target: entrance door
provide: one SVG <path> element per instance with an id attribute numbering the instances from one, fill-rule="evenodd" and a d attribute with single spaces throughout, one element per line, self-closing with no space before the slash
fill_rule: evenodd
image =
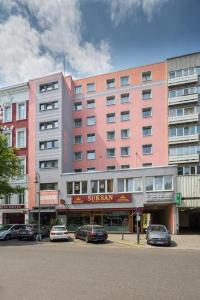
<path id="1" fill-rule="evenodd" d="M 103 218 L 102 213 L 100 214 L 94 214 L 94 224 L 97 225 L 102 225 L 103 223 Z"/>

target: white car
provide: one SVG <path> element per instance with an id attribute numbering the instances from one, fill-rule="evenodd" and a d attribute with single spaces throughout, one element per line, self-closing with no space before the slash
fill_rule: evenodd
<path id="1" fill-rule="evenodd" d="M 59 240 L 69 240 L 69 238 L 70 238 L 67 230 L 65 226 L 61 225 L 55 225 L 57 226 L 53 226 L 50 232 L 50 241 Z"/>

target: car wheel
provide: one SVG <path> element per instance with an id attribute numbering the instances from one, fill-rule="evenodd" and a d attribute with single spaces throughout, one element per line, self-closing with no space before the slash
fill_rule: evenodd
<path id="1" fill-rule="evenodd" d="M 89 239 L 87 235 L 85 239 L 86 243 L 89 243 Z"/>
<path id="2" fill-rule="evenodd" d="M 6 242 L 7 241 L 11 239 L 11 237 L 8 233 L 5 237 Z"/>

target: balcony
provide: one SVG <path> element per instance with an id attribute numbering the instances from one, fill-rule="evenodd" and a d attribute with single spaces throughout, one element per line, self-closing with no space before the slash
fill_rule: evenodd
<path id="1" fill-rule="evenodd" d="M 185 163 L 194 162 L 199 162 L 199 154 L 189 154 L 185 155 L 179 155 L 169 156 L 169 164 Z"/>
<path id="2" fill-rule="evenodd" d="M 185 123 L 198 122 L 199 117 L 198 113 L 192 113 L 194 114 L 190 114 L 178 116 L 169 117 L 168 119 L 168 123 L 171 125 L 172 124 L 178 124 Z"/>
<path id="3" fill-rule="evenodd" d="M 193 83 L 198 81 L 198 76 L 199 75 L 195 74 L 193 75 L 192 75 L 181 77 L 168 79 L 168 86 L 180 85 L 185 84 Z"/>
<path id="4" fill-rule="evenodd" d="M 191 143 L 195 142 L 199 142 L 199 134 L 195 134 L 191 135 L 179 136 L 169 137 L 169 143 L 170 145 L 175 144 Z"/>
<path id="5" fill-rule="evenodd" d="M 198 94 L 196 93 L 194 94 L 193 94 L 182 96 L 172 98 L 168 98 L 168 104 L 169 106 L 173 105 L 182 104 L 189 103 L 193 103 L 198 102 Z"/>

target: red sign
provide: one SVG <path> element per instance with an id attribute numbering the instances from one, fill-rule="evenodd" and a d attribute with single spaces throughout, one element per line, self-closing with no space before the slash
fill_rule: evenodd
<path id="1" fill-rule="evenodd" d="M 25 206 L 20 204 L 21 205 L 0 205 L 0 209 L 24 209 Z"/>
<path id="2" fill-rule="evenodd" d="M 132 194 L 128 193 L 130 194 L 105 194 L 87 195 L 82 195 L 72 196 L 72 204 L 86 204 L 105 203 L 130 203 L 132 200 Z"/>

